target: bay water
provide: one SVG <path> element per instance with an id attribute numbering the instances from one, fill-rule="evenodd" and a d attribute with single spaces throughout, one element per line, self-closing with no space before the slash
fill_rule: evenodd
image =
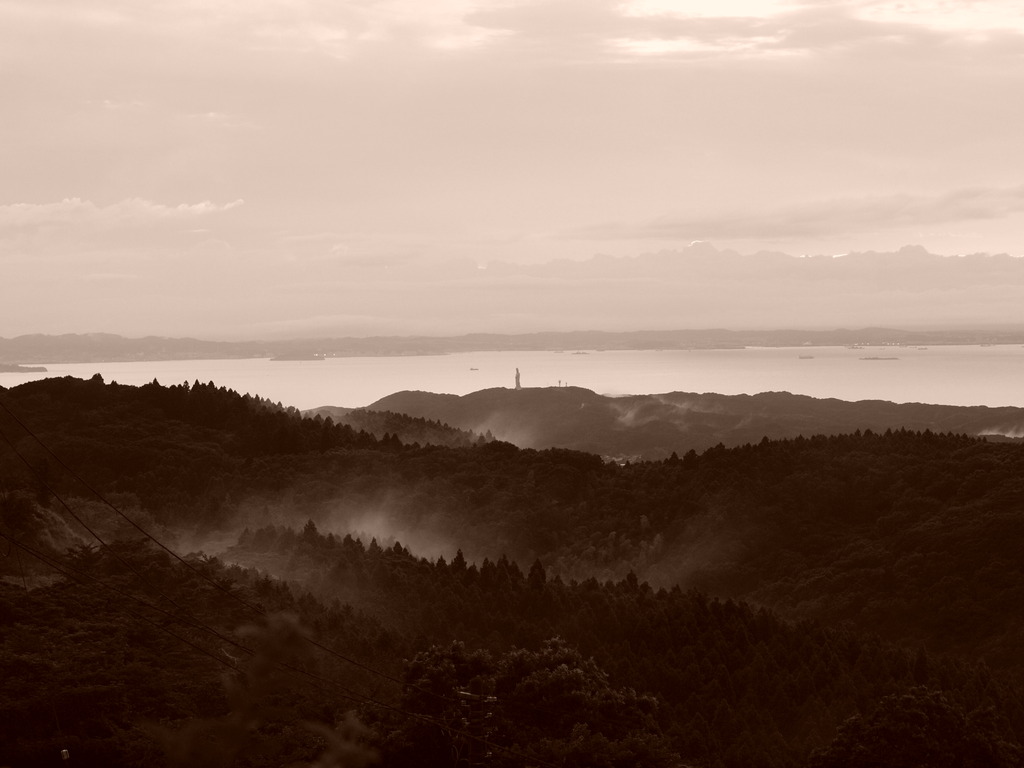
<path id="1" fill-rule="evenodd" d="M 304 410 L 325 405 L 361 407 L 400 390 L 419 390 L 460 395 L 485 388 L 514 386 L 517 367 L 523 387 L 580 386 L 608 395 L 651 394 L 676 391 L 739 394 L 779 391 L 852 401 L 872 399 L 957 405 L 1024 406 L 1024 347 L 1017 345 L 930 346 L 928 347 L 824 347 L 675 350 L 524 352 L 479 352 L 426 356 L 356 357 L 287 361 L 249 359 L 66 363 L 45 364 L 47 373 L 0 373 L 0 386 L 12 387 L 29 380 L 57 376 L 88 378 L 98 373 L 106 380 L 137 386 L 156 380 L 165 385 L 207 381 Z"/>

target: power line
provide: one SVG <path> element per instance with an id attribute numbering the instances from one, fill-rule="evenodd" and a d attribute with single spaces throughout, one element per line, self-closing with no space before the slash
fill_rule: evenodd
<path id="1" fill-rule="evenodd" d="M 438 727 L 452 736 L 457 736 L 518 757 L 525 758 L 548 768 L 559 768 L 553 764 L 527 756 L 510 747 L 495 743 L 463 729 L 457 728 L 428 716 L 398 707 L 353 690 L 328 677 L 282 662 L 275 662 L 277 667 L 309 678 L 308 684 L 325 693 L 354 702 L 379 708 Z M 246 653 L 255 656 L 257 652 L 236 642 L 201 623 L 190 624 L 174 614 L 105 582 L 79 569 L 64 564 L 7 534 L 0 533 L 0 537 L 6 540 L 15 547 L 26 552 L 68 579 L 86 587 L 91 583 L 133 600 L 188 626 L 198 626 L 210 632 Z M 121 609 L 133 617 L 149 624 L 240 675 L 245 671 L 233 663 L 172 631 L 168 627 L 122 605 Z M 338 688 L 349 693 L 339 693 Z"/>
<path id="2" fill-rule="evenodd" d="M 553 764 L 522 754 L 509 747 L 488 741 L 474 734 L 453 727 L 422 714 L 411 712 L 342 686 L 338 682 L 317 674 L 279 662 L 280 667 L 331 686 L 330 689 L 314 682 L 316 688 L 337 696 L 339 687 L 353 695 L 339 694 L 343 698 L 381 708 L 439 727 L 444 731 L 550 768 L 559 768 Z M 56 454 L 0 400 L 0 407 L 73 477 L 81 483 L 101 501 L 159 547 L 183 564 L 191 571 L 250 610 L 265 618 L 266 611 L 250 603 L 212 579 L 154 537 L 128 517 L 75 472 Z M 0 428 L 0 437 L 50 494 L 54 496 L 71 517 L 93 536 L 110 554 L 136 574 L 145 584 L 149 582 L 133 565 L 123 558 L 95 531 L 71 509 L 58 492 L 51 488 Z M 306 641 L 329 654 L 366 671 L 403 686 L 407 685 L 400 680 L 345 656 L 308 636 L 300 635 Z M 125 608 L 129 614 L 155 626 L 198 651 L 241 674 L 243 670 L 150 619 Z M 194 618 L 187 621 L 158 607 L 146 604 L 180 622 L 206 631 L 250 654 L 255 653 Z M 33 555 L 68 578 L 83 583 L 53 561 L 40 553 L 30 551 Z M 459 703 L 454 699 L 414 686 L 408 687 L 449 703 Z M 180 610 L 185 610 L 172 599 L 158 590 L 159 595 Z M 21 549 L 31 550 L 7 535 L 0 534 Z M 108 586 L 93 577 L 89 576 L 102 586 Z M 137 596 L 125 595 L 138 601 Z"/>
<path id="3" fill-rule="evenodd" d="M 148 608 L 164 615 L 172 620 L 189 627 L 205 630 L 226 643 L 251 656 L 258 655 L 256 651 L 228 637 L 206 624 L 193 618 L 185 618 L 164 609 L 81 570 L 67 564 L 62 564 L 56 559 L 6 534 L 0 533 L 0 538 L 6 539 L 17 548 L 26 552 L 67 578 L 83 586 L 89 586 L 85 580 L 92 584 L 137 602 Z M 354 702 L 361 703 L 369 698 L 332 680 L 322 678 L 333 686 L 339 687 L 352 695 L 339 694 L 335 688 L 320 689 Z M 173 632 L 168 632 L 175 638 L 181 640 L 200 652 L 242 674 L 242 669 Z M 125 607 L 126 612 L 167 632 L 166 626 L 153 621 Z M 291 672 L 307 675 L 314 674 L 307 671 L 279 661 L 276 665 Z"/>
<path id="4" fill-rule="evenodd" d="M 104 497 L 69 467 L 36 435 L 0 401 L 0 406 L 67 471 L 93 493 L 107 506 L 131 524 L 162 549 L 183 564 L 192 572 L 261 617 L 267 619 L 267 612 L 245 600 L 198 569 L 139 526 Z M 65 502 L 62 496 L 45 482 L 0 427 L 0 437 L 50 494 L 57 500 L 70 516 L 95 538 L 104 549 L 131 571 L 145 584 L 152 586 L 143 574 L 115 550 Z M 306 635 L 299 635 L 303 640 L 339 659 L 400 686 L 406 686 L 404 682 L 344 655 Z M 456 703 L 454 699 L 411 685 L 416 690 L 451 703 Z M 157 594 L 187 615 L 186 610 L 172 598 L 157 589 Z M 196 625 L 230 643 L 235 643 L 211 628 L 196 622 Z"/>
<path id="5" fill-rule="evenodd" d="M 0 437 L 8 446 L 21 462 L 35 475 L 37 480 L 43 488 L 55 498 L 68 514 L 98 542 L 107 551 L 121 563 L 130 570 L 147 586 L 152 586 L 143 574 L 119 554 L 87 523 L 70 507 L 60 494 L 55 491 L 43 478 L 39 476 L 35 469 L 31 464 L 21 453 L 0 427 Z M 179 610 L 185 612 L 184 608 L 171 598 L 156 589 L 158 595 L 172 604 Z"/>
<path id="6" fill-rule="evenodd" d="M 205 631 L 245 653 L 254 654 L 255 652 L 206 624 L 194 618 L 173 613 L 138 596 L 66 563 L 61 564 L 56 558 L 45 554 L 5 533 L 0 532 L 0 538 L 4 539 L 12 546 L 29 554 L 68 578 L 84 586 L 86 582 L 82 579 L 87 579 L 90 583 L 128 599 L 165 616 L 185 626 Z"/>
<path id="7" fill-rule="evenodd" d="M 70 516 L 94 537 L 104 549 L 110 553 L 115 559 L 134 573 L 144 585 L 154 587 L 147 578 L 129 561 L 124 558 L 112 547 L 67 504 L 63 497 L 43 480 L 36 477 L 45 489 L 57 500 Z M 149 607 L 159 611 L 184 624 L 209 632 L 223 641 L 233 645 L 245 652 L 253 654 L 254 652 L 193 617 L 176 601 L 159 589 L 154 589 L 159 596 L 170 603 L 183 614 L 185 618 L 148 604 Z M 0 437 L 11 449 L 18 458 L 34 473 L 34 469 L 0 427 Z M 190 567 L 191 571 L 201 576 L 207 581 L 217 586 L 216 582 L 200 572 L 184 559 L 175 555 L 179 561 Z M 266 612 L 255 608 L 263 619 L 267 617 Z M 126 594 L 130 599 L 141 600 L 137 596 Z M 89 575 L 102 586 L 109 586 Z M 58 568 L 51 560 L 49 564 L 53 567 Z M 38 557 L 42 559 L 41 553 L 34 553 Z M 235 593 L 221 589 L 231 595 Z M 166 551 L 170 552 L 169 548 L 163 547 Z M 4 536 L 10 541 L 14 540 Z"/>
<path id="8" fill-rule="evenodd" d="M 265 619 L 267 615 L 266 611 L 224 586 L 171 549 L 133 520 L 84 479 L 57 454 L 0 399 L 0 407 L 49 455 L 72 477 L 76 480 L 101 502 L 148 539 L 210 585 L 227 595 L 251 612 Z M 411 684 L 352 658 L 324 644 L 312 637 L 302 635 L 306 642 L 329 655 L 401 687 L 409 687 L 432 698 L 438 699 L 458 706 L 459 700 Z M 57 492 L 52 489 L 0 429 L 0 436 L 48 492 L 52 494 L 70 515 L 116 558 L 135 573 L 145 583 L 149 583 L 142 574 L 118 554 L 87 524 L 67 505 Z M 181 611 L 186 610 L 161 592 L 161 596 Z"/>
<path id="9" fill-rule="evenodd" d="M 0 407 L 67 472 L 99 500 L 144 536 L 181 563 L 198 576 L 252 612 L 264 618 L 267 616 L 266 611 L 260 607 L 251 603 L 236 593 L 216 581 L 165 545 L 118 508 L 70 467 L 0 399 Z M 403 681 L 349 657 L 321 643 L 313 638 L 307 638 L 307 642 L 326 653 L 354 666 L 400 686 L 404 685 Z M 60 500 L 65 509 L 92 535 L 102 543 L 102 539 L 69 508 L 40 477 L 41 482 L 47 490 Z M 8 438 L 3 434 L 4 440 L 33 474 L 38 474 L 28 461 L 20 454 Z"/>
<path id="10" fill-rule="evenodd" d="M 70 570 L 64 567 L 53 559 L 7 534 L 0 533 L 0 537 L 5 539 L 19 549 L 31 555 L 68 579 L 83 586 L 87 586 L 85 581 L 78 577 Z M 202 647 L 175 633 L 162 624 L 122 606 L 122 611 L 163 631 L 197 651 L 228 667 L 237 672 L 242 672 L 237 666 Z M 94 577 L 88 576 L 103 587 L 112 588 Z M 148 606 L 169 615 L 169 613 L 149 604 Z"/>

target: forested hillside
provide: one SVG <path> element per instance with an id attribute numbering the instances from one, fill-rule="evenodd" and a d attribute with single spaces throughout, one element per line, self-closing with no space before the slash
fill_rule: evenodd
<path id="1" fill-rule="evenodd" d="M 833 435 L 868 429 L 879 432 L 902 429 L 977 435 L 1010 440 L 1024 436 L 1024 409 L 1015 407 L 957 406 L 872 400 L 852 402 L 776 392 L 742 395 L 682 392 L 620 396 L 601 395 L 577 386 L 520 389 L 490 388 L 460 396 L 418 391 L 395 392 L 368 407 L 444 422 L 468 431 L 486 432 L 524 448 L 562 448 L 585 451 L 612 458 L 659 460 L 691 450 L 700 452 L 720 444 L 731 448 L 763 439 L 790 439 L 820 434 Z"/>
<path id="2" fill-rule="evenodd" d="M 958 730 L 945 735 L 998 758 L 979 765 L 1016 765 L 1024 722 L 1021 684 L 975 663 L 930 658 L 848 630 L 787 624 L 766 611 L 677 589 L 656 591 L 631 576 L 620 582 L 567 584 L 535 565 L 526 573 L 509 560 L 468 565 L 462 557 L 431 562 L 413 557 L 398 543 L 386 549 L 320 533 L 308 525 L 301 533 L 271 528 L 252 532 L 232 555 L 255 557 L 271 552 L 317 568 L 312 594 L 211 559 L 192 559 L 187 568 L 144 543 L 122 544 L 103 552 L 85 548 L 51 559 L 68 577 L 28 592 L 7 583 L 0 592 L 0 656 L 5 683 L 0 702 L 0 757 L 13 765 L 50 765 L 58 748 L 67 748 L 81 765 L 247 765 L 277 765 L 311 761 L 330 744 L 317 724 L 342 722 L 353 708 L 366 727 L 363 743 L 392 766 L 451 766 L 453 748 L 490 750 L 495 766 L 629 766 L 800 766 L 829 745 L 841 723 L 857 712 L 867 716 L 889 696 L 933 691 L 958 719 Z M 492 697 L 486 731 L 465 720 L 459 690 Z M 297 619 L 263 617 L 285 610 Z"/>
<path id="3" fill-rule="evenodd" d="M 325 406 L 301 412 L 304 416 L 315 419 L 318 415 L 323 419 L 330 418 L 335 424 L 348 426 L 358 431 L 365 431 L 382 440 L 385 436 L 395 435 L 404 442 L 461 447 L 472 445 L 483 439 L 491 441 L 494 437 L 488 434 L 478 435 L 471 431 L 458 429 L 435 419 L 428 419 L 390 411 L 381 411 L 362 408 L 350 408 L 331 406 Z"/>
<path id="4" fill-rule="evenodd" d="M 989 765 L 1013 765 L 1024 729 L 1022 662 L 1024 448 L 961 436 L 901 431 L 773 441 L 624 465 L 566 450 L 522 450 L 501 441 L 459 447 L 407 444 L 392 433 L 379 437 L 207 384 L 130 387 L 67 378 L 44 380 L 0 392 L 0 531 L 3 535 L 0 665 L 7 681 L 1 721 L 9 724 L 0 764 L 45 765 L 57 722 L 97 764 L 141 764 L 160 752 L 146 722 L 178 728 L 205 716 L 169 744 L 250 743 L 240 765 L 312 760 L 328 744 L 301 721 L 335 722 L 352 705 L 373 732 L 367 738 L 388 765 L 443 765 L 483 737 L 454 728 L 459 689 L 496 697 L 489 741 L 506 751 L 492 758 L 500 765 L 803 765 L 833 738 L 846 717 L 861 715 L 814 764 L 835 767 L 858 738 L 879 740 L 879 713 L 929 707 L 937 723 L 960 723 L 959 749 L 989 750 Z M 300 624 L 359 665 L 302 655 L 292 664 L 320 678 L 251 684 L 249 697 L 222 688 L 218 674 L 262 681 L 251 643 L 297 632 L 265 616 L 283 607 L 299 615 Z M 202 549 L 221 558 L 192 557 L 190 569 L 144 541 L 135 523 L 181 552 Z M 244 738 L 231 724 L 250 716 L 262 726 Z M 134 541 L 105 550 L 83 524 L 105 541 Z M 257 636 L 241 631 L 252 623 L 272 626 Z M 324 697 L 324 685 L 350 697 Z"/>

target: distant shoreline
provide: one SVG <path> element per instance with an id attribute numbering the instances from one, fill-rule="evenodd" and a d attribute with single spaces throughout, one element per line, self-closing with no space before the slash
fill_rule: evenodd
<path id="1" fill-rule="evenodd" d="M 138 387 L 154 382 L 209 382 L 302 409 L 331 405 L 361 408 L 399 391 L 426 391 L 460 396 L 478 390 L 512 388 L 517 366 L 523 372 L 523 391 L 551 387 L 581 387 L 603 394 L 629 396 L 654 393 L 687 392 L 739 395 L 786 391 L 811 397 L 851 401 L 880 400 L 966 406 L 1024 407 L 1016 375 L 1024 361 L 1024 347 L 1009 345 L 984 347 L 977 345 L 930 346 L 930 350 L 878 348 L 818 347 L 811 351 L 801 347 L 688 350 L 610 350 L 577 356 L 569 353 L 512 351 L 341 358 L 273 362 L 268 358 L 183 359 L 168 361 L 45 363 L 49 373 L 0 375 L 2 387 L 18 386 L 38 378 L 70 376 L 88 379 L 99 373 L 105 381 Z M 861 361 L 862 356 L 898 356 L 898 361 Z M 1015 422 L 1006 429 L 1019 430 L 1023 427 Z"/>
<path id="2" fill-rule="evenodd" d="M 352 337 L 229 342 L 182 338 L 151 337 L 129 338 L 111 334 L 30 335 L 8 339 L 0 337 L 0 362 L 8 370 L 26 372 L 26 363 L 149 362 L 179 360 L 248 359 L 307 360 L 344 357 L 428 356 L 474 352 L 531 352 L 701 350 L 840 346 L 853 347 L 918 347 L 952 345 L 1024 345 L 1024 330 L 974 330 L 912 331 L 884 328 L 861 329 L 738 331 L 723 329 L 611 332 L 601 331 L 550 332 L 523 334 L 470 334 L 459 336 L 410 336 Z"/>

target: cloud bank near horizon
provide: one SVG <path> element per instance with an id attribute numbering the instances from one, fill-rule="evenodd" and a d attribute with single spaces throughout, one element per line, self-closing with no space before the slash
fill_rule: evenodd
<path id="1" fill-rule="evenodd" d="M 871 233 L 900 228 L 959 224 L 965 222 L 1004 219 L 1024 211 L 1024 185 L 1006 188 L 975 188 L 958 190 L 935 196 L 899 194 L 851 199 L 836 199 L 813 201 L 766 211 L 735 211 L 730 214 L 700 217 L 661 217 L 646 223 L 602 225 L 567 233 L 567 237 L 605 239 L 657 239 L 768 240 L 812 236 L 816 237 Z"/>
<path id="2" fill-rule="evenodd" d="M 352 264 L 343 259 L 322 262 L 315 277 L 265 264 L 239 266 L 202 252 L 191 264 L 195 271 L 183 271 L 180 264 L 165 264 L 156 274 L 131 273 L 113 263 L 101 269 L 90 261 L 51 290 L 50 301 L 66 305 L 58 317 L 44 304 L 6 324 L 4 335 L 90 331 L 232 339 L 250 339 L 307 336 L 450 335 L 478 332 L 515 333 L 588 329 L 618 331 L 670 328 L 818 329 L 876 326 L 945 328 L 1024 324 L 1024 258 L 999 255 L 938 256 L 916 246 L 893 253 L 864 252 L 837 256 L 797 257 L 775 252 L 745 254 L 699 242 L 680 249 L 659 251 L 629 258 L 599 256 L 583 261 L 557 260 L 531 265 L 496 262 L 483 267 L 471 261 Z"/>
<path id="3" fill-rule="evenodd" d="M 5 231 L 32 228 L 40 229 L 56 225 L 110 228 L 137 226 L 171 220 L 180 221 L 233 209 L 243 205 L 244 201 L 240 199 L 224 204 L 217 204 L 208 200 L 192 204 L 168 205 L 138 198 L 125 199 L 106 205 L 98 205 L 91 201 L 78 198 L 66 198 L 58 202 L 48 203 L 17 203 L 0 206 L 0 235 Z"/>
<path id="4" fill-rule="evenodd" d="M 763 264 L 748 261 L 724 283 L 715 271 L 668 283 L 682 299 L 674 305 L 658 284 L 644 287 L 656 302 L 628 298 L 652 267 L 634 255 L 704 239 L 727 249 L 812 254 L 891 252 L 910 242 L 940 253 L 1024 253 L 1024 145 L 1018 134 L 1024 119 L 1024 9 L 999 0 L 717 0 L 362 0 L 336 4 L 305 0 L 212 0 L 208 2 L 9 0 L 0 4 L 0 62 L 5 110 L 0 142 L 17 150 L 0 154 L 0 295 L 7 309 L 0 334 L 45 328 L 249 334 L 250 329 L 348 327 L 354 332 L 529 328 L 547 324 L 721 322 L 727 308 L 753 322 L 792 315 L 820 324 L 874 312 L 925 324 L 941 314 L 1015 321 L 1024 299 L 1014 278 L 962 296 L 949 286 L 926 302 L 910 284 L 905 308 L 884 282 L 857 307 L 815 298 L 802 278 L 754 286 Z M 620 276 L 623 296 L 584 269 L 575 277 L 538 265 L 586 259 L 603 252 L 640 271 Z M 525 268 L 499 281 L 500 261 Z"/>

